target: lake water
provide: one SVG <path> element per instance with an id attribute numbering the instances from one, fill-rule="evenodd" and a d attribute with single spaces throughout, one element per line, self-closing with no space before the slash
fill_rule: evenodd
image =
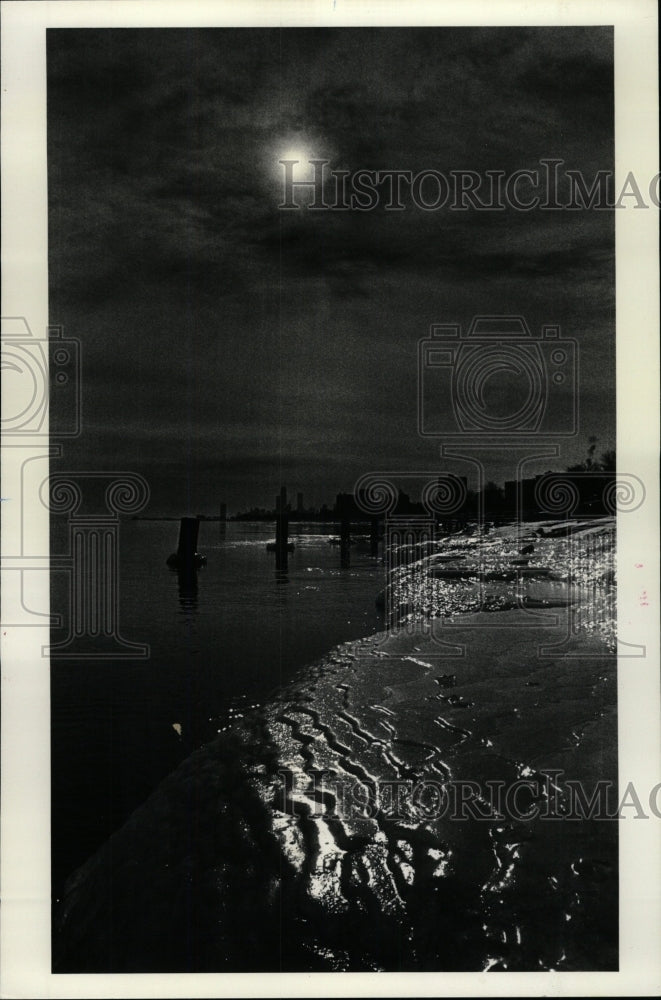
<path id="1" fill-rule="evenodd" d="M 176 543 L 177 521 L 122 524 L 120 579 L 121 633 L 126 640 L 151 644 L 147 660 L 52 660 L 54 899 L 60 899 L 65 877 L 106 842 L 55 912 L 54 957 L 56 971 L 362 971 L 593 970 L 618 968 L 617 826 L 595 817 L 548 823 L 544 808 L 557 796 L 557 820 L 571 814 L 571 797 L 559 786 L 551 796 L 544 774 L 566 775 L 590 797 L 596 781 L 617 787 L 617 727 L 613 605 L 612 524 L 586 525 L 578 538 L 529 533 L 523 569 L 517 526 L 445 539 L 428 574 L 405 562 L 420 549 L 390 550 L 405 561 L 391 579 L 390 595 L 410 624 L 388 639 L 377 635 L 325 657 L 332 647 L 383 628 L 374 598 L 384 585 L 384 566 L 370 556 L 367 540 L 352 547 L 350 566 L 340 567 L 340 552 L 318 525 L 300 524 L 286 577 L 275 572 L 271 525 L 201 522 L 199 548 L 209 559 L 193 587 L 164 565 Z M 527 790 L 526 804 L 505 798 L 491 816 L 420 810 L 419 793 L 459 784 L 485 796 L 488 788 Z M 469 655 L 442 660 L 424 621 L 481 610 L 488 612 L 452 625 Z M 53 610 L 65 608 L 65 574 L 54 573 Z M 539 646 L 569 639 L 573 650 L 540 657 Z M 65 523 L 53 532 L 53 552 L 66 550 Z M 410 796 L 393 808 L 392 787 L 411 787 Z M 187 756 L 174 776 L 149 797 L 155 786 Z M 128 814 L 150 797 L 133 822 L 122 825 Z"/>
<path id="2" fill-rule="evenodd" d="M 81 864 L 188 753 L 214 736 L 250 706 L 263 701 L 306 664 L 316 660 L 336 644 L 371 634 L 384 626 L 374 598 L 383 586 L 383 566 L 369 555 L 369 544 L 352 545 L 350 568 L 341 569 L 339 548 L 328 543 L 333 527 L 302 522 L 289 527 L 296 544 L 286 576 L 276 575 L 274 554 L 266 552 L 266 542 L 274 537 L 273 524 L 236 522 L 201 522 L 198 549 L 209 561 L 199 573 L 196 587 L 181 587 L 177 574 L 168 569 L 164 560 L 177 547 L 177 521 L 126 521 L 120 527 L 120 628 L 124 639 L 149 644 L 150 654 L 146 660 L 51 660 L 53 895 L 58 898 L 65 877 Z M 52 612 L 65 612 L 67 605 L 65 574 L 53 573 Z M 66 524 L 53 521 L 52 552 L 66 550 Z M 53 642 L 63 635 L 54 630 Z"/>

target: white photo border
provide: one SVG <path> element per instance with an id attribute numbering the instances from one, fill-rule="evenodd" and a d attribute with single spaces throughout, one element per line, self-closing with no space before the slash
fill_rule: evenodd
<path id="1" fill-rule="evenodd" d="M 4 997 L 185 997 L 312 995 L 393 996 L 654 995 L 661 991 L 661 819 L 620 823 L 620 971 L 605 973 L 439 973 L 51 975 L 50 966 L 50 715 L 48 662 L 40 652 L 49 642 L 49 628 L 27 617 L 23 627 L 14 623 L 2 628 L 2 918 L 0 995 Z M 361 0 L 249 0 L 240 4 L 224 0 L 114 0 L 43 2 L 2 2 L 2 264 L 2 316 L 24 316 L 35 335 L 43 336 L 48 324 L 46 116 L 46 29 L 58 27 L 107 27 L 451 25 L 614 25 L 616 191 L 629 172 L 649 180 L 658 172 L 658 108 L 657 5 L 651 0 L 538 0 L 463 0 L 407 3 Z M 659 492 L 658 488 L 659 338 L 659 276 L 658 209 L 628 209 L 616 212 L 617 465 L 644 478 L 647 500 L 639 516 L 618 516 L 618 616 L 647 651 L 646 658 L 619 662 L 618 698 L 620 783 L 651 790 L 661 779 L 661 743 L 659 679 Z M 10 566 L 20 520 L 15 495 L 2 504 L 3 620 L 22 574 Z M 4 436 L 2 454 L 3 497 L 26 457 L 48 454 L 47 426 L 28 446 Z M 30 511 L 29 546 L 19 555 L 36 560 L 48 551 L 48 510 L 40 504 Z M 29 587 L 32 607 L 49 608 L 49 565 L 42 559 Z M 642 607 L 638 596 L 644 589 L 649 601 Z"/>

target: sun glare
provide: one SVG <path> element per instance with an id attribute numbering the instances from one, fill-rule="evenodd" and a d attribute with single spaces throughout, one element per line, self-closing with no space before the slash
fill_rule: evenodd
<path id="1" fill-rule="evenodd" d="M 302 146 L 288 147 L 278 158 L 280 160 L 297 160 L 302 164 L 306 163 L 309 159 L 314 158 L 312 154 Z"/>

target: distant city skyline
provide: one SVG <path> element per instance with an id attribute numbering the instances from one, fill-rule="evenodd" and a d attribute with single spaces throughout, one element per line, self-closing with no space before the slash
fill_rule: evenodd
<path id="1" fill-rule="evenodd" d="M 48 102 L 50 322 L 82 342 L 82 436 L 65 447 L 63 467 L 140 472 L 150 484 L 152 513 L 241 510 L 274 497 L 282 483 L 317 507 L 370 471 L 445 470 L 475 478 L 471 463 L 439 457 L 443 434 L 424 438 L 418 432 L 418 344 L 435 324 L 469 324 L 478 315 L 523 316 L 537 345 L 545 325 L 558 325 L 560 338 L 577 341 L 580 378 L 547 385 L 554 413 L 569 412 L 575 394 L 580 404 L 577 434 L 558 437 L 559 456 L 530 463 L 525 474 L 563 468 L 584 458 L 590 435 L 598 435 L 601 452 L 615 447 L 614 214 L 610 211 L 425 210 L 421 208 L 333 211 L 283 210 L 283 159 L 326 159 L 332 171 L 456 171 L 513 175 L 554 159 L 590 178 L 613 167 L 613 32 L 611 28 L 452 28 L 48 30 Z M 520 372 L 503 365 L 485 386 L 485 403 L 502 417 L 526 390 Z M 516 474 L 514 452 L 482 453 L 486 477 L 502 484 Z M 457 430 L 450 393 L 437 400 L 439 428 Z M 444 376 L 456 365 L 456 355 L 439 367 Z"/>

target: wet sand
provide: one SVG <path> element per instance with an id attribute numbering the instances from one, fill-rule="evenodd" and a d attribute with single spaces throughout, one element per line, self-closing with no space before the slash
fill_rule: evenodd
<path id="1" fill-rule="evenodd" d="M 568 608 L 538 611 L 527 608 L 453 615 L 453 620 L 407 622 L 399 630 L 341 646 L 304 672 L 297 683 L 186 760 L 89 862 L 72 877 L 54 922 L 55 971 L 108 971 L 433 970 L 587 970 L 617 968 L 617 824 L 611 820 L 561 818 L 569 802 L 565 780 L 581 781 L 590 795 L 597 781 L 617 782 L 616 662 L 608 641 L 592 628 L 573 632 Z M 484 789 L 510 791 L 518 780 L 518 798 L 494 813 Z M 451 798 L 459 787 L 476 815 L 458 815 Z M 557 793 L 542 772 L 556 770 Z"/>

